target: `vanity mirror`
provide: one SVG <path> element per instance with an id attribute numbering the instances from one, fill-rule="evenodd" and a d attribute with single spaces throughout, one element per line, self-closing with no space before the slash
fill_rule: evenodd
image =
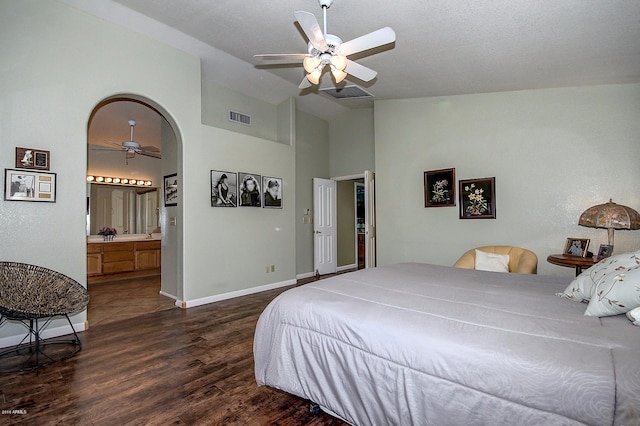
<path id="1" fill-rule="evenodd" d="M 159 192 L 157 187 L 137 187 L 99 184 L 91 183 L 89 191 L 87 226 L 88 235 L 96 235 L 101 227 L 112 227 L 117 229 L 118 235 L 129 234 L 147 234 L 160 232 L 159 215 Z"/>

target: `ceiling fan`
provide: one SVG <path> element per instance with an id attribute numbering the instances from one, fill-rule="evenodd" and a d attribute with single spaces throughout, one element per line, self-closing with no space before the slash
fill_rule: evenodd
<path id="1" fill-rule="evenodd" d="M 315 16 L 311 13 L 303 11 L 295 11 L 294 15 L 300 26 L 309 40 L 307 54 L 266 54 L 254 55 L 254 59 L 257 63 L 270 65 L 275 64 L 282 64 L 297 63 L 301 61 L 307 74 L 298 87 L 302 89 L 318 84 L 325 67 L 329 65 L 332 74 L 337 84 L 343 81 L 346 76 L 350 75 L 366 82 L 370 81 L 376 77 L 377 72 L 348 59 L 348 56 L 391 43 L 395 42 L 396 38 L 395 31 L 388 26 L 360 37 L 343 43 L 339 37 L 327 33 L 327 9 L 332 5 L 334 0 L 318 0 L 324 14 L 324 31 L 322 31 Z"/>
<path id="2" fill-rule="evenodd" d="M 93 148 L 94 150 L 113 151 L 122 151 L 126 152 L 126 159 L 128 165 L 128 159 L 133 158 L 138 154 L 155 158 L 161 159 L 160 149 L 154 146 L 142 146 L 133 140 L 134 128 L 136 124 L 135 120 L 129 120 L 128 123 L 130 127 L 130 141 L 124 141 L 120 144 L 109 142 L 112 145 L 119 147 L 120 148 Z"/>

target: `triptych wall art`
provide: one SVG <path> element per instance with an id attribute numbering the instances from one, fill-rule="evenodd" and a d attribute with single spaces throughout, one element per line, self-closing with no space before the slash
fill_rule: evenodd
<path id="1" fill-rule="evenodd" d="M 282 209 L 283 205 L 283 182 L 282 178 L 258 175 L 254 173 L 211 170 L 211 203 L 212 207 L 258 207 Z"/>
<path id="2" fill-rule="evenodd" d="M 496 219 L 495 176 L 486 178 L 458 180 L 459 214 L 459 219 Z M 424 197 L 425 207 L 451 207 L 456 205 L 456 187 L 455 168 L 424 171 Z"/>

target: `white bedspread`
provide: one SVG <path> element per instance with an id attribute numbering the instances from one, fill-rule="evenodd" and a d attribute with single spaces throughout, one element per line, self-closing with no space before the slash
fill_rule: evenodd
<path id="1" fill-rule="evenodd" d="M 421 264 L 401 264 L 358 271 L 298 287 L 281 294 L 265 309 L 257 324 L 254 346 L 256 380 L 259 385 L 268 385 L 316 402 L 351 423 L 359 425 L 533 425 L 548 424 L 640 425 L 640 330 L 623 316 L 604 318 L 583 316 L 586 305 L 555 296 L 570 281 L 565 277 L 557 277 L 484 272 Z"/>

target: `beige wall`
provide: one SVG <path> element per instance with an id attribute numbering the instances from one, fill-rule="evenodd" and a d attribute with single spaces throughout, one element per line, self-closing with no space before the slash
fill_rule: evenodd
<path id="1" fill-rule="evenodd" d="M 610 199 L 640 210 L 640 191 L 636 190 L 640 177 L 640 142 L 640 84 L 538 90 L 419 99 L 376 101 L 375 109 L 376 185 L 379 265 L 411 260 L 451 266 L 466 249 L 486 244 L 502 244 L 522 246 L 534 250 L 539 258 L 539 273 L 572 275 L 572 270 L 548 264 L 545 259 L 549 254 L 561 252 L 567 237 L 591 237 L 593 250 L 606 241 L 606 231 L 577 226 L 580 213 L 592 205 L 606 202 Z M 458 180 L 496 176 L 497 220 L 459 220 L 457 207 L 424 209 L 423 204 L 423 171 L 455 167 Z M 616 235 L 616 252 L 640 248 L 640 231 L 618 231 Z"/>
<path id="2" fill-rule="evenodd" d="M 296 195 L 294 219 L 296 230 L 296 251 L 295 258 L 297 275 L 313 274 L 313 224 L 303 224 L 303 210 L 310 209 L 313 215 L 313 188 L 312 181 L 313 177 L 324 178 L 329 178 L 329 126 L 327 122 L 304 112 L 296 111 L 295 165 Z"/>
<path id="3" fill-rule="evenodd" d="M 374 124 L 374 114 L 372 108 L 350 110 L 339 117 L 329 122 L 330 156 L 330 175 L 334 177 L 349 176 L 362 173 L 366 170 L 374 171 L 375 165 Z"/>

